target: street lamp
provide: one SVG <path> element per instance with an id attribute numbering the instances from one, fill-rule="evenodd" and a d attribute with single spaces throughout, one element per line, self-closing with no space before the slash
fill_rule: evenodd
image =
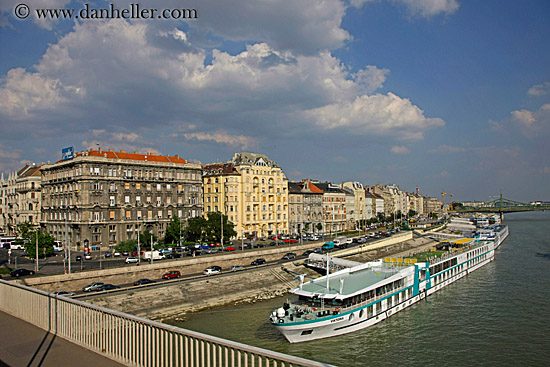
<path id="1" fill-rule="evenodd" d="M 36 250 L 35 254 L 36 264 L 36 272 L 40 271 L 39 270 L 38 253 L 38 236 L 39 230 L 37 227 L 36 234 Z"/>

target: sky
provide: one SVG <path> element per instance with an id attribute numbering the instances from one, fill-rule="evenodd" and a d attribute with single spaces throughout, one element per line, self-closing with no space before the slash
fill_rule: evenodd
<path id="1" fill-rule="evenodd" d="M 336 182 L 357 181 L 367 184 L 398 184 L 402 190 L 438 197 L 443 191 L 453 195 L 455 200 L 488 200 L 500 194 L 515 201 L 550 200 L 550 2 L 546 0 L 322 0 L 255 0 L 79 1 L 53 0 L 2 0 L 0 7 L 0 173 L 18 170 L 25 164 L 60 160 L 62 148 L 73 146 L 76 151 L 99 148 L 174 155 L 203 164 L 229 161 L 236 151 L 261 152 L 280 165 L 290 180 L 313 179 Z M 108 9 L 111 5 L 120 11 L 132 7 L 175 10 L 173 19 L 87 19 L 81 10 Z M 38 17 L 36 9 L 74 9 L 79 19 L 46 19 Z M 196 9 L 197 18 L 178 17 L 182 9 Z"/>

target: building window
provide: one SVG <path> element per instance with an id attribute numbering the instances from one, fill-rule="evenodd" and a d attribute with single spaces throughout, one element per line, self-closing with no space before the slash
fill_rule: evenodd
<path id="1" fill-rule="evenodd" d="M 110 196 L 110 206 L 115 206 L 115 196 Z"/>
<path id="2" fill-rule="evenodd" d="M 141 183 L 136 183 L 136 189 L 141 189 Z"/>
<path id="3" fill-rule="evenodd" d="M 131 211 L 127 210 L 126 213 L 126 219 L 131 219 Z"/>
<path id="4" fill-rule="evenodd" d="M 130 196 L 126 195 L 125 198 L 125 204 L 129 204 L 130 202 Z"/>
<path id="5" fill-rule="evenodd" d="M 115 218 L 115 211 L 110 211 L 110 220 L 114 220 Z"/>
<path id="6" fill-rule="evenodd" d="M 130 183 L 127 182 L 124 184 L 124 188 L 127 190 L 131 189 L 130 188 Z"/>

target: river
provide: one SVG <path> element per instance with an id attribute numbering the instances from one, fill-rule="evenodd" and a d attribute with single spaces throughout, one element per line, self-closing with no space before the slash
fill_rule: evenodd
<path id="1" fill-rule="evenodd" d="M 219 308 L 194 314 L 185 322 L 173 323 L 181 327 L 260 347 L 339 366 L 510 366 L 550 366 L 550 267 L 550 212 L 508 214 L 503 222 L 509 226 L 510 235 L 496 251 L 495 260 L 489 264 L 413 306 L 370 328 L 342 336 L 303 343 L 289 344 L 267 320 L 271 311 L 281 306 L 285 299 L 280 298 L 254 304 Z"/>

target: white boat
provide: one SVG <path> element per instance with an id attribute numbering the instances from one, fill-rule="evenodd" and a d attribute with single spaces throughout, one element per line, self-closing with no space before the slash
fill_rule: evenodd
<path id="1" fill-rule="evenodd" d="M 475 239 L 480 240 L 493 241 L 495 244 L 495 248 L 498 248 L 502 242 L 506 239 L 509 233 L 507 225 L 498 224 L 494 224 L 478 230 L 476 232 Z"/>
<path id="2" fill-rule="evenodd" d="M 488 263 L 494 259 L 495 241 L 483 241 L 467 238 L 448 241 L 447 250 L 425 252 L 412 258 L 389 258 L 363 264 L 335 272 L 305 283 L 302 275 L 300 285 L 290 291 L 297 299 L 272 312 L 269 320 L 291 343 L 295 343 L 336 336 L 360 330 L 375 324 L 408 307 Z"/>

